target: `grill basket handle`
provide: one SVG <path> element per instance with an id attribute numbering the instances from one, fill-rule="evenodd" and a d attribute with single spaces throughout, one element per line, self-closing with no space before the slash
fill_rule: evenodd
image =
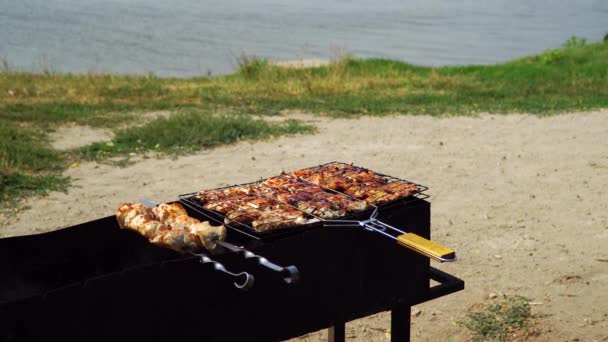
<path id="1" fill-rule="evenodd" d="M 369 230 L 374 231 L 395 240 L 400 244 L 405 247 L 412 250 L 417 253 L 439 262 L 452 262 L 457 260 L 456 253 L 451 249 L 413 233 L 408 233 L 380 221 L 375 218 L 372 218 L 368 220 L 359 222 L 360 225 Z M 400 235 L 393 236 L 396 232 Z M 389 233 L 390 230 L 393 234 Z"/>
<path id="2" fill-rule="evenodd" d="M 454 251 L 437 243 L 413 233 L 405 233 L 397 236 L 397 241 L 402 245 L 416 252 L 439 262 L 448 262 L 456 260 L 456 256 Z"/>

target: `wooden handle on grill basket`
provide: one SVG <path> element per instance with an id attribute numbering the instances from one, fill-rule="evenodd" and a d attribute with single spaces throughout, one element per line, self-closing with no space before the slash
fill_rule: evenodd
<path id="1" fill-rule="evenodd" d="M 448 262 L 456 260 L 456 256 L 454 251 L 437 243 L 413 233 L 407 233 L 397 236 L 397 241 L 404 246 L 414 251 L 439 262 Z"/>

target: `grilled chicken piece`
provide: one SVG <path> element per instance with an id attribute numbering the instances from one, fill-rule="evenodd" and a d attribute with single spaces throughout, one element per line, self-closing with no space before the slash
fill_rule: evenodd
<path id="1" fill-rule="evenodd" d="M 294 208 L 284 205 L 268 197 L 273 197 L 258 185 L 237 186 L 219 190 L 201 191 L 196 196 L 197 200 L 202 204 L 204 208 L 224 214 L 225 218 L 224 222 L 228 224 L 235 222 L 251 225 L 255 230 L 261 232 L 282 227 L 286 227 L 295 224 L 302 224 L 307 222 L 305 215 Z"/>
<path id="2" fill-rule="evenodd" d="M 177 202 L 172 204 L 161 204 L 153 209 L 154 215 L 163 223 L 169 226 L 173 230 L 181 231 L 182 230 L 186 232 L 185 239 L 189 238 L 194 241 L 197 246 L 205 247 L 208 251 L 214 251 L 217 247 L 216 241 L 224 241 L 226 234 L 226 230 L 224 226 L 213 226 L 207 221 L 202 222 L 188 215 L 184 207 Z"/>
<path id="3" fill-rule="evenodd" d="M 383 191 L 372 189 L 368 190 L 367 191 L 365 201 L 370 204 L 375 205 L 379 205 L 393 201 L 399 198 L 399 196 L 395 194 L 391 194 Z"/>
<path id="4" fill-rule="evenodd" d="M 138 215 L 130 222 L 129 228 L 138 232 L 145 237 L 149 239 L 158 234 L 162 232 L 170 230 L 170 227 L 154 219 L 147 216 L 142 215 Z"/>
<path id="5" fill-rule="evenodd" d="M 356 198 L 365 200 L 368 203 L 374 205 L 379 205 L 412 195 L 417 191 L 417 186 L 413 184 L 398 181 L 378 186 L 376 182 L 370 182 L 354 185 L 346 189 L 344 192 Z"/>
<path id="6" fill-rule="evenodd" d="M 154 215 L 151 209 L 146 207 L 142 204 L 136 204 L 126 203 L 121 205 L 118 209 L 116 214 L 118 223 L 121 229 L 127 228 L 132 220 L 137 216 L 143 215 L 144 216 L 153 219 Z"/>
<path id="7" fill-rule="evenodd" d="M 267 179 L 266 181 L 262 182 L 260 187 L 265 189 L 264 191 L 272 197 L 295 206 L 306 213 L 326 219 L 333 219 L 344 215 L 348 212 L 365 210 L 367 206 L 365 202 L 354 200 L 347 197 L 341 194 L 328 192 L 321 187 L 301 180 L 293 175 L 284 173 L 280 176 Z"/>
<path id="8" fill-rule="evenodd" d="M 285 205 L 281 205 L 276 203 L 273 205 L 258 206 L 252 207 L 245 207 L 240 211 L 234 211 L 226 215 L 227 223 L 231 221 L 235 221 L 246 224 L 250 224 L 255 230 L 261 232 L 282 227 L 287 227 L 296 224 L 303 224 L 307 222 L 307 220 L 301 212 L 291 207 Z"/>
<path id="9" fill-rule="evenodd" d="M 225 216 L 226 216 L 225 223 L 229 225 L 232 221 L 241 222 L 239 223 L 249 224 L 258 219 L 262 214 L 259 210 L 235 211 L 228 212 Z"/>
<path id="10" fill-rule="evenodd" d="M 343 164 L 331 163 L 318 168 L 301 170 L 292 172 L 295 176 L 302 178 L 330 189 L 340 191 L 358 199 L 364 200 L 371 205 L 380 205 L 394 200 L 412 195 L 418 190 L 415 184 L 400 181 L 390 182 L 385 178 L 371 171 L 351 165 Z"/>
<path id="11" fill-rule="evenodd" d="M 178 229 L 176 230 L 166 230 L 159 233 L 153 236 L 150 240 L 151 243 L 167 248 L 172 249 L 178 252 L 183 253 L 187 251 L 194 251 L 199 248 L 200 240 L 198 236 L 187 231 L 183 229 Z"/>
<path id="12" fill-rule="evenodd" d="M 396 194 L 400 197 L 405 197 L 414 194 L 418 189 L 416 185 L 414 184 L 403 182 L 398 181 L 389 183 L 379 188 L 382 190 L 392 194 Z"/>
<path id="13" fill-rule="evenodd" d="M 147 238 L 150 238 L 159 232 L 170 229 L 169 227 L 159 222 L 155 217 L 152 209 L 146 207 L 142 204 L 137 204 L 125 203 L 118 208 L 116 216 L 119 226 L 123 229 L 127 228 L 138 232 Z"/>
<path id="14" fill-rule="evenodd" d="M 133 230 L 148 238 L 151 243 L 164 247 L 172 249 L 181 253 L 188 251 L 194 251 L 202 247 L 212 251 L 217 247 L 216 241 L 224 239 L 226 234 L 225 226 L 211 226 L 207 221 L 201 222 L 187 215 L 185 208 L 178 203 L 170 204 L 162 204 L 153 209 L 145 206 L 139 203 L 135 204 L 125 203 L 118 208 L 116 216 L 120 228 Z"/>
<path id="15" fill-rule="evenodd" d="M 276 208 L 270 208 L 263 212 L 261 216 L 256 220 L 252 222 L 252 226 L 258 231 L 262 232 L 266 231 L 295 225 L 299 225 L 307 223 L 307 219 L 303 217 L 302 213 L 290 207 L 278 207 Z"/>

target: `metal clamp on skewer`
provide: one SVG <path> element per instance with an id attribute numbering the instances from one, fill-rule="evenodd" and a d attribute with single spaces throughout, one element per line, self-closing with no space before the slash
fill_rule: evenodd
<path id="1" fill-rule="evenodd" d="M 217 241 L 216 243 L 225 248 L 233 252 L 243 255 L 245 259 L 257 259 L 258 264 L 263 266 L 273 271 L 281 273 L 283 277 L 284 282 L 288 284 L 293 284 L 299 282 L 299 271 L 297 267 L 293 265 L 283 267 L 273 263 L 264 257 L 256 254 L 244 248 L 230 243 L 225 241 Z"/>
<path id="2" fill-rule="evenodd" d="M 201 264 L 212 264 L 214 270 L 218 272 L 223 273 L 233 279 L 234 279 L 233 284 L 239 289 L 243 290 L 247 290 L 253 286 L 254 282 L 254 276 L 246 272 L 234 273 L 227 270 L 224 265 L 218 262 L 213 260 L 203 253 L 198 253 L 190 252 L 190 254 L 199 257 Z M 157 206 L 157 204 L 153 202 L 146 199 L 140 199 L 140 203 L 150 208 L 153 208 Z"/>
<path id="3" fill-rule="evenodd" d="M 254 276 L 246 272 L 234 273 L 227 270 L 224 265 L 218 262 L 213 260 L 203 253 L 190 253 L 193 255 L 199 257 L 200 263 L 205 264 L 212 264 L 214 270 L 223 273 L 229 277 L 234 279 L 233 283 L 236 288 L 246 291 L 252 287 L 254 283 Z"/>
<path id="4" fill-rule="evenodd" d="M 230 251 L 241 255 L 246 259 L 257 259 L 258 264 L 271 270 L 281 274 L 285 283 L 292 284 L 299 282 L 300 276 L 298 268 L 296 266 L 292 265 L 285 267 L 275 264 L 264 257 L 256 254 L 244 248 L 225 241 L 216 241 L 214 242 Z M 184 195 L 180 195 L 180 202 L 189 208 L 206 217 L 210 220 L 214 221 L 220 224 L 225 224 L 222 221 L 210 216 L 202 211 Z M 233 229 L 237 229 L 233 226 L 229 226 Z"/>

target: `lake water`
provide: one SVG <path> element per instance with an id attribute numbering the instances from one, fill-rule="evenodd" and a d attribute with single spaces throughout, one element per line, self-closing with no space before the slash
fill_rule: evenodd
<path id="1" fill-rule="evenodd" d="M 38 71 L 44 68 L 66 72 L 87 72 L 152 73 L 163 76 L 184 76 L 224 73 L 234 70 L 236 57 L 243 53 L 279 60 L 327 58 L 346 50 L 359 57 L 384 57 L 425 65 L 481 64 L 494 63 L 556 47 L 574 35 L 598 42 L 608 30 L 608 0 L 418 0 L 404 1 L 364 0 L 305 1 L 283 0 L 50 0 L 0 0 L 0 57 L 15 68 Z"/>

